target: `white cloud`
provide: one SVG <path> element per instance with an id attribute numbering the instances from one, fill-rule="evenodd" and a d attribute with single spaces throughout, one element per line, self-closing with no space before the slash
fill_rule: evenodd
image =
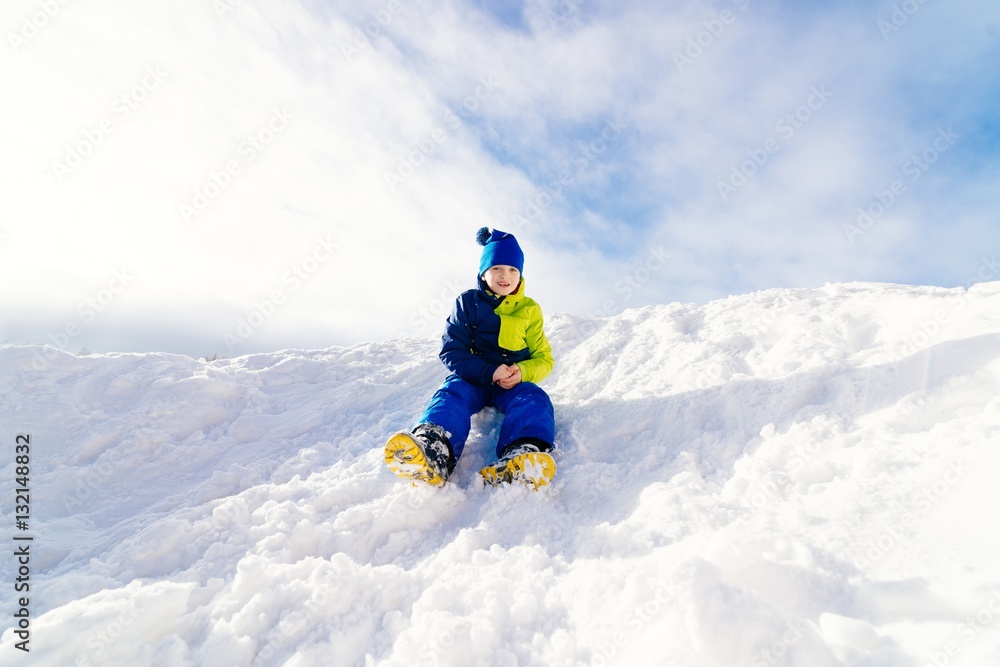
<path id="1" fill-rule="evenodd" d="M 961 142 L 861 238 L 850 244 L 842 228 L 948 122 L 962 132 L 983 120 L 994 87 L 968 73 L 970 62 L 981 66 L 997 39 L 987 28 L 998 12 L 989 2 L 926 6 L 886 40 L 878 31 L 879 9 L 799 10 L 787 16 L 757 3 L 685 4 L 676 9 L 637 2 L 603 9 L 586 3 L 529 3 L 523 28 L 506 28 L 462 2 L 238 3 L 221 17 L 213 4 L 189 0 L 169 5 L 143 1 L 67 4 L 30 40 L 1 54 L 0 87 L 11 92 L 0 130 L 6 149 L 0 177 L 10 189 L 0 225 L 0 280 L 18 287 L 0 296 L 0 305 L 10 316 L 0 339 L 44 341 L 123 265 L 137 276 L 124 293 L 78 335 L 68 348 L 115 349 L 144 346 L 192 354 L 229 353 L 437 333 L 426 314 L 439 308 L 442 291 L 472 284 L 478 251 L 471 237 L 484 224 L 516 232 L 530 250 L 526 274 L 546 310 L 584 313 L 676 299 L 702 299 L 729 291 L 860 278 L 907 281 L 918 272 L 897 248 L 917 235 L 933 238 L 942 258 L 925 274 L 947 282 L 983 244 L 1000 241 L 984 221 L 991 203 L 981 169 L 994 161 Z M 672 262 L 626 299 L 615 287 L 657 245 L 670 249 Z M 778 146 L 727 202 L 717 186 L 770 141 Z M 277 291 L 283 298 L 244 343 L 226 350 L 225 338 Z M 939 200 L 949 192 L 966 233 L 992 235 L 975 243 L 961 233 L 941 234 Z M 36 2 L 8 3 L 2 22 L 15 33 Z M 74 151 L 87 154 L 60 179 L 52 167 Z M 285 277 L 310 256 L 316 268 L 298 283 Z M 320 262 L 313 254 L 323 238 L 337 244 L 337 253 Z M 596 145 L 608 123 L 622 123 L 628 130 Z M 927 98 L 939 90 L 957 99 Z M 815 90 L 831 92 L 818 106 Z"/>

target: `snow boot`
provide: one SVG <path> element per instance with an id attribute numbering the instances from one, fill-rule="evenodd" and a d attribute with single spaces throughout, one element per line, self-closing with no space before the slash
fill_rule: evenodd
<path id="1" fill-rule="evenodd" d="M 523 439 L 510 443 L 496 462 L 489 466 L 482 468 L 480 472 L 486 484 L 497 486 L 503 483 L 519 482 L 531 487 L 535 490 L 550 483 L 556 473 L 556 466 L 553 457 L 547 452 L 552 449 L 550 444 L 534 439 Z"/>
<path id="2" fill-rule="evenodd" d="M 419 481 L 434 486 L 443 486 L 456 465 L 449 441 L 443 428 L 433 424 L 420 424 L 409 433 L 399 432 L 390 437 L 385 446 L 384 455 L 385 461 L 392 472 L 401 477 L 411 479 L 415 484 Z"/>

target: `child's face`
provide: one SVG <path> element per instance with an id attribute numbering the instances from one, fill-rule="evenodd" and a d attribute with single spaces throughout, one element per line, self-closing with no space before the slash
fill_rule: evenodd
<path id="1" fill-rule="evenodd" d="M 520 280 L 520 272 L 515 267 L 503 265 L 496 265 L 487 270 L 483 275 L 483 278 L 490 290 L 501 296 L 505 296 L 511 294 L 518 287 Z"/>

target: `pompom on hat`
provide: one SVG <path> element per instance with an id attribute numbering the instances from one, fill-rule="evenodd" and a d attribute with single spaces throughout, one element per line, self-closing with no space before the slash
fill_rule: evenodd
<path id="1" fill-rule="evenodd" d="M 482 227 L 477 231 L 476 238 L 478 244 L 484 246 L 479 268 L 479 275 L 482 276 L 490 267 L 500 265 L 512 266 L 523 273 L 524 255 L 515 237 L 511 234 L 486 227 Z"/>

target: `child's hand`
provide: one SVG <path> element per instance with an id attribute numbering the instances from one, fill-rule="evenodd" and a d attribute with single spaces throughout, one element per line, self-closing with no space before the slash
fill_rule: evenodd
<path id="1" fill-rule="evenodd" d="M 493 375 L 493 381 L 504 389 L 509 389 L 516 385 L 522 381 L 520 368 L 515 364 L 511 365 L 502 365 L 497 368 Z"/>

